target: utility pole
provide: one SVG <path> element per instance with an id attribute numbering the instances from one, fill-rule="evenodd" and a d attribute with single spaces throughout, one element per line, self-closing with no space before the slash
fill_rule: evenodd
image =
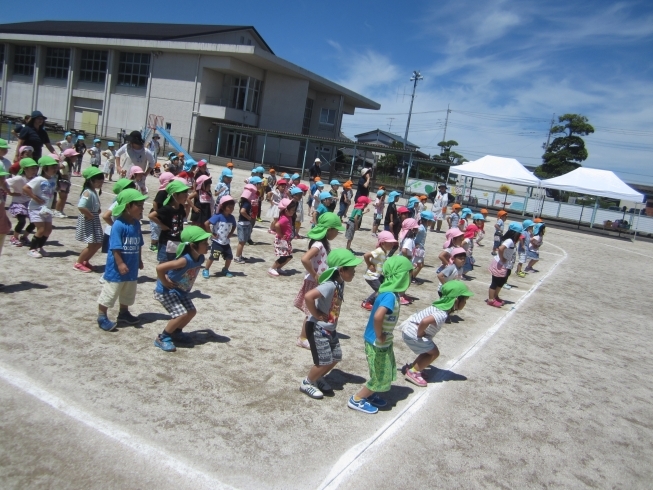
<path id="1" fill-rule="evenodd" d="M 391 129 L 392 122 L 395 118 L 393 117 L 389 117 L 391 118 L 386 118 L 390 120 L 388 132 L 389 131 L 390 133 Z"/>
<path id="2" fill-rule="evenodd" d="M 416 88 L 418 81 L 424 80 L 419 71 L 413 71 L 413 74 L 410 80 L 414 82 L 414 84 L 411 98 L 411 102 L 408 117 L 405 134 L 404 141 L 404 149 L 406 148 L 406 144 L 408 135 L 412 111 L 414 100 Z"/>
<path id="3" fill-rule="evenodd" d="M 449 108 L 449 104 L 448 104 L 446 117 L 445 121 L 443 137 L 443 141 L 446 141 L 446 134 L 448 122 L 448 117 L 450 112 L 451 112 Z M 442 151 L 441 152 L 442 154 Z"/>
<path id="4" fill-rule="evenodd" d="M 547 151 L 549 146 L 552 128 L 554 123 L 555 117 L 555 113 L 553 113 L 547 138 L 547 141 L 544 145 L 543 143 L 543 148 L 545 152 Z"/>

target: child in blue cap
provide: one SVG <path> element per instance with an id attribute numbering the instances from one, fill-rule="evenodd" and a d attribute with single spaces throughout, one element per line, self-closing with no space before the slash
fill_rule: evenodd
<path id="1" fill-rule="evenodd" d="M 377 191 L 376 198 L 373 204 L 374 210 L 374 215 L 372 231 L 372 237 L 378 237 L 378 228 L 380 224 L 383 217 L 383 212 L 385 205 L 385 191 L 381 189 Z"/>
<path id="2" fill-rule="evenodd" d="M 535 223 L 531 220 L 528 219 L 523 221 L 522 226 L 522 231 L 519 238 L 518 247 L 518 260 L 517 271 L 516 273 L 518 277 L 522 278 L 526 277 L 526 272 L 522 272 L 522 266 L 526 263 L 527 257 L 527 250 L 531 240 L 531 234 Z"/>
<path id="3" fill-rule="evenodd" d="M 338 191 L 340 184 L 340 182 L 336 179 L 330 180 L 330 184 L 331 188 L 329 192 L 330 192 L 334 199 L 333 203 L 337 202 L 338 195 Z"/>
<path id="4" fill-rule="evenodd" d="M 83 157 L 87 150 L 84 139 L 84 135 L 78 135 L 74 145 L 74 150 L 78 153 L 77 158 L 76 164 L 74 167 L 73 175 L 81 176 L 81 170 Z"/>
<path id="5" fill-rule="evenodd" d="M 384 223 L 384 230 L 392 232 L 395 236 L 396 239 L 398 232 L 395 233 L 399 219 L 397 211 L 396 202 L 397 198 L 400 196 L 400 192 L 392 191 L 388 196 L 388 204 L 385 216 Z"/>
<path id="6" fill-rule="evenodd" d="M 99 167 L 101 162 L 101 140 L 97 138 L 93 142 L 93 146 L 87 151 L 90 155 L 90 165 L 94 167 Z"/>

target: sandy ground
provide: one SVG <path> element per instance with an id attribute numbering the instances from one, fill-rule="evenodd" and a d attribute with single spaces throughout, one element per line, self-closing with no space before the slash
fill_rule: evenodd
<path id="1" fill-rule="evenodd" d="M 56 220 L 47 258 L 30 260 L 23 248 L 4 247 L 0 280 L 7 285 L 0 297 L 0 397 L 4 413 L 0 421 L 0 474 L 5 488 L 220 488 L 307 488 L 372 485 L 382 488 L 425 485 L 433 487 L 648 487 L 651 479 L 653 413 L 649 407 L 653 385 L 647 286 L 652 271 L 653 246 L 549 229 L 541 255 L 540 273 L 510 280 L 516 287 L 501 296 L 516 303 L 497 309 L 486 306 L 490 241 L 475 251 L 477 266 L 468 285 L 477 294 L 453 323 L 444 327 L 436 339 L 442 354 L 430 372 L 431 385 L 424 390 L 406 382 L 400 374 L 389 395 L 390 408 L 372 417 L 347 409 L 346 400 L 368 377 L 362 335 L 369 314 L 358 305 L 369 292 L 361 265 L 353 282 L 347 285 L 339 327 L 344 360 L 328 378 L 336 395 L 315 402 L 297 390 L 311 363 L 310 353 L 294 345 L 303 317 L 291 304 L 302 282 L 300 257 L 308 241 L 295 240 L 297 254 L 287 268 L 297 273 L 273 279 L 265 273 L 274 258 L 267 222 L 257 224 L 253 237 L 257 244 L 244 251 L 257 262 L 232 268 L 236 278 L 198 278 L 193 296 L 199 313 L 188 328 L 197 345 L 166 354 L 151 343 L 168 318 L 153 297 L 155 255 L 145 249 L 135 312 L 142 324 L 107 334 L 96 327 L 98 274 L 80 274 L 71 268 L 83 244 L 74 241 L 75 218 Z M 421 271 L 427 282 L 408 291 L 420 299 L 400 312 L 402 319 L 437 299 L 434 267 Z M 374 247 L 368 214 L 352 246 L 361 253 Z M 435 265 L 445 235 L 428 233 L 427 264 Z M 414 357 L 399 338 L 394 346 L 399 365 Z M 247 172 L 237 171 L 232 188 L 238 196 Z M 108 183 L 101 200 L 105 209 L 113 199 Z M 156 181 L 149 179 L 150 195 L 155 195 Z M 66 214 L 76 216 L 74 206 L 67 205 Z M 342 234 L 332 246 L 345 246 Z M 97 256 L 93 262 L 100 266 L 105 256 Z"/>

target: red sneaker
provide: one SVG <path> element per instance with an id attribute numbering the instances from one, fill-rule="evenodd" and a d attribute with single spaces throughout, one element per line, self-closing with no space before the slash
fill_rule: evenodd
<path id="1" fill-rule="evenodd" d="M 361 304 L 361 307 L 369 311 L 371 311 L 373 307 L 373 304 L 365 301 L 364 300 Z"/>

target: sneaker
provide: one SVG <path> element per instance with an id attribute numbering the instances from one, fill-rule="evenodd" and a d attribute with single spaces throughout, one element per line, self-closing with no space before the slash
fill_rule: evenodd
<path id="1" fill-rule="evenodd" d="M 102 284 L 106 283 L 106 279 L 105 281 L 103 274 L 102 276 L 100 276 L 99 280 L 98 280 L 100 284 Z"/>
<path id="2" fill-rule="evenodd" d="M 31 243 L 29 238 L 21 236 L 20 238 L 20 242 L 25 246 L 29 246 L 30 244 Z"/>
<path id="3" fill-rule="evenodd" d="M 303 379 L 300 385 L 300 391 L 306 394 L 310 397 L 314 399 L 323 399 L 323 393 L 314 385 L 307 380 L 309 379 Z"/>
<path id="4" fill-rule="evenodd" d="M 93 270 L 94 267 L 93 266 L 89 261 L 84 261 L 82 264 L 88 268 L 92 270 Z"/>
<path id="5" fill-rule="evenodd" d="M 331 392 L 334 390 L 324 378 L 321 378 L 317 380 L 316 385 L 319 390 L 323 392 Z"/>
<path id="6" fill-rule="evenodd" d="M 512 286 L 506 283 L 503 287 L 503 289 L 509 290 L 512 289 Z"/>
<path id="7" fill-rule="evenodd" d="M 270 276 L 277 277 L 280 275 L 278 271 L 272 268 L 271 267 L 268 271 L 268 273 Z"/>
<path id="8" fill-rule="evenodd" d="M 183 344 L 192 344 L 194 343 L 193 338 L 191 335 L 180 330 L 176 330 L 171 336 L 171 337 L 174 341 L 175 342 Z"/>
<path id="9" fill-rule="evenodd" d="M 210 273 L 208 269 L 203 269 L 202 272 L 202 277 L 206 279 L 209 279 L 210 277 Z"/>
<path id="10" fill-rule="evenodd" d="M 273 229 L 268 229 L 267 233 L 268 232 L 270 234 L 275 234 L 276 236 L 276 231 L 272 230 Z"/>
<path id="11" fill-rule="evenodd" d="M 376 238 L 377 236 L 378 238 L 378 234 L 376 233 L 371 233 L 371 236 Z"/>
<path id="12" fill-rule="evenodd" d="M 521 278 L 525 278 L 527 276 L 526 272 L 522 272 L 524 271 L 520 272 L 516 272 L 518 273 L 516 275 Z"/>
<path id="13" fill-rule="evenodd" d="M 489 301 L 490 300 L 486 301 L 486 304 L 493 307 L 500 308 L 504 305 L 500 302 L 495 300 Z"/>
<path id="14" fill-rule="evenodd" d="M 492 251 L 491 254 L 492 256 L 496 256 L 497 254 L 497 252 L 496 251 Z"/>
<path id="15" fill-rule="evenodd" d="M 33 258 L 42 258 L 42 256 L 40 252 L 38 250 L 34 249 L 28 251 L 28 256 L 32 257 Z"/>
<path id="16" fill-rule="evenodd" d="M 139 323 L 140 323 L 140 321 L 138 317 L 133 315 L 128 311 L 120 311 L 117 317 L 117 322 L 120 323 L 126 323 L 130 325 L 135 325 Z"/>
<path id="17" fill-rule="evenodd" d="M 254 241 L 250 239 L 250 240 L 247 241 L 247 244 L 251 245 L 255 245 L 255 242 Z"/>
<path id="18" fill-rule="evenodd" d="M 158 250 L 158 246 L 153 244 L 149 248 L 150 251 L 157 252 Z"/>
<path id="19" fill-rule="evenodd" d="M 412 302 L 407 299 L 403 296 L 401 296 L 400 299 L 400 304 L 403 305 L 410 305 Z"/>
<path id="20" fill-rule="evenodd" d="M 92 270 L 81 263 L 75 263 L 73 267 L 76 270 L 81 272 L 88 273 L 92 272 Z"/>
<path id="21" fill-rule="evenodd" d="M 503 300 L 499 298 L 495 297 L 495 301 L 501 303 L 502 306 L 506 304 L 507 303 Z"/>
<path id="22" fill-rule="evenodd" d="M 224 268 L 223 267 L 222 272 L 223 276 L 229 278 L 235 277 L 233 275 L 228 269 Z"/>
<path id="23" fill-rule="evenodd" d="M 361 304 L 361 308 L 365 309 L 369 311 L 371 311 L 373 307 L 373 304 L 365 301 L 364 300 Z"/>
<path id="24" fill-rule="evenodd" d="M 53 214 L 53 217 L 56 218 L 67 218 L 67 216 L 61 212 L 55 210 Z"/>
<path id="25" fill-rule="evenodd" d="M 12 236 L 10 239 L 10 244 L 13 246 L 18 247 L 22 247 L 23 245 L 23 243 L 18 239 Z"/>
<path id="26" fill-rule="evenodd" d="M 256 220 L 257 222 L 261 222 L 264 221 L 260 218 L 257 218 Z"/>
<path id="27" fill-rule="evenodd" d="M 525 270 L 525 272 L 529 273 L 537 273 L 540 271 L 530 267 L 526 267 Z"/>
<path id="28" fill-rule="evenodd" d="M 42 248 L 39 249 L 39 253 L 40 253 L 42 257 L 46 257 L 49 256 L 49 253 Z"/>
<path id="29" fill-rule="evenodd" d="M 414 372 L 410 369 L 408 369 L 405 374 L 405 379 L 410 382 L 418 386 L 423 387 L 427 386 L 427 383 L 423 378 L 420 372 Z"/>
<path id="30" fill-rule="evenodd" d="M 298 337 L 296 341 L 296 345 L 303 348 L 310 350 L 310 345 L 307 339 L 303 339 L 300 337 Z"/>
<path id="31" fill-rule="evenodd" d="M 234 262 L 238 264 L 245 264 L 246 262 L 245 258 L 241 257 L 237 257 L 233 259 L 233 263 Z"/>
<path id="32" fill-rule="evenodd" d="M 106 317 L 108 316 L 101 315 L 103 316 L 98 316 L 97 321 L 99 328 L 107 332 L 115 330 L 117 323 L 111 321 Z"/>
<path id="33" fill-rule="evenodd" d="M 174 352 L 176 349 L 171 337 L 167 334 L 159 334 L 154 341 L 154 345 L 167 352 Z"/>
<path id="34" fill-rule="evenodd" d="M 364 413 L 371 414 L 375 414 L 378 412 L 378 408 L 374 406 L 370 403 L 364 398 L 359 401 L 355 401 L 353 395 L 352 395 L 348 401 L 347 406 L 352 409 L 360 411 Z"/>
<path id="35" fill-rule="evenodd" d="M 379 408 L 383 408 L 387 406 L 387 402 L 376 393 L 374 393 L 374 394 L 367 398 L 368 404 L 369 403 L 375 407 Z"/>

